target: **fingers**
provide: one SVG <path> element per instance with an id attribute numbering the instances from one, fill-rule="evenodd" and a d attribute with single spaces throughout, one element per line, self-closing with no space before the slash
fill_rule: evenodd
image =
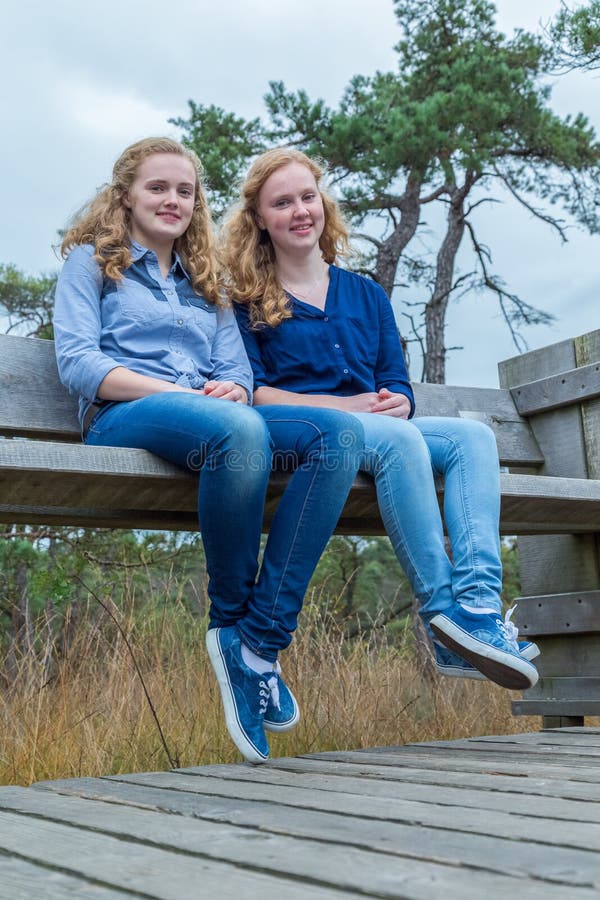
<path id="1" fill-rule="evenodd" d="M 379 401 L 374 407 L 373 412 L 380 414 L 392 416 L 407 419 L 410 413 L 410 402 L 404 394 L 394 393 L 385 388 L 381 388 L 378 393 Z"/>
<path id="2" fill-rule="evenodd" d="M 205 383 L 203 390 L 205 395 L 219 399 L 247 404 L 248 400 L 248 396 L 246 390 L 242 387 L 233 382 L 228 381 L 222 382 L 213 380 Z"/>

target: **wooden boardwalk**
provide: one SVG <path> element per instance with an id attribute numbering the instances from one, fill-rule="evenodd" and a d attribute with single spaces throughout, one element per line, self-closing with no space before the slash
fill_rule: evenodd
<path id="1" fill-rule="evenodd" d="M 24 898 L 214 898 L 299 900 L 368 897 L 477 900 L 495 898 L 576 900 L 600 895 L 600 728 L 573 728 L 532 733 L 275 759 L 260 768 L 242 764 L 39 783 L 29 788 L 0 787 L 0 897 L 4 900 Z"/>

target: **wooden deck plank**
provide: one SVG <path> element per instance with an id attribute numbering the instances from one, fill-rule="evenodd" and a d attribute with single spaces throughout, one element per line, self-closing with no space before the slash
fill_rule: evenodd
<path id="1" fill-rule="evenodd" d="M 596 802 L 600 800 L 600 788 L 593 784 L 537 776 L 511 775 L 499 773 L 488 774 L 484 773 L 418 768 L 403 766 L 383 766 L 326 760 L 317 760 L 297 757 L 271 760 L 270 767 L 298 773 L 308 772 L 325 775 L 340 775 L 379 779 L 385 781 L 398 781 L 416 784 L 480 788 L 514 794 L 523 794 L 533 797 L 561 797 L 568 799 L 590 801 Z M 220 766 L 206 768 L 220 769 Z"/>
<path id="2" fill-rule="evenodd" d="M 396 752 L 385 753 L 380 747 L 377 751 L 330 751 L 315 754 L 304 758 L 310 758 L 360 764 L 374 764 L 394 767 L 403 766 L 417 768 L 426 767 L 431 770 L 487 773 L 491 771 L 498 774 L 545 777 L 556 777 L 557 769 L 562 770 L 565 765 L 565 760 L 555 761 L 551 755 L 545 754 L 543 759 L 525 756 L 522 760 L 500 755 L 496 751 L 453 754 L 450 752 L 443 754 L 421 752 L 413 754 L 409 752 L 400 755 Z M 570 780 L 595 784 L 600 782 L 600 772 L 593 762 L 586 763 L 584 760 L 580 766 L 573 766 L 569 774 Z"/>
<path id="3" fill-rule="evenodd" d="M 231 769 L 222 766 L 219 772 L 206 772 L 203 768 L 176 770 L 200 777 L 300 788 L 305 790 L 336 792 L 372 797 L 384 797 L 389 800 L 415 800 L 447 806 L 462 806 L 493 810 L 553 819 L 600 823 L 600 787 L 583 800 L 538 796 L 534 805 L 529 795 L 525 796 L 493 791 L 494 776 L 490 776 L 476 787 L 472 785 L 452 786 L 441 784 L 407 783 L 402 780 L 392 783 L 388 780 L 367 779 L 356 776 L 328 775 L 313 773 L 284 772 L 273 768 L 253 768 L 238 766 Z"/>
<path id="4" fill-rule="evenodd" d="M 395 897 L 400 890 L 410 889 L 410 882 L 425 875 L 429 878 L 439 875 L 440 861 L 425 872 L 422 848 L 418 850 L 420 858 L 416 866 L 403 846 L 397 855 L 388 854 L 382 859 L 381 853 L 356 848 L 349 854 L 346 845 L 298 838 L 244 828 L 227 826 L 174 816 L 166 829 L 164 818 L 156 812 L 130 808 L 126 816 L 116 822 L 113 809 L 107 803 L 104 811 L 98 809 L 98 804 L 85 799 L 48 795 L 42 810 L 44 816 L 103 833 L 109 833 L 166 848 L 225 861 L 236 859 L 236 863 L 258 869 L 309 879 L 313 882 L 343 888 L 345 892 L 359 890 L 368 895 Z M 593 873 L 597 869 L 595 855 L 568 851 L 562 861 L 562 873 L 558 876 L 564 884 L 565 870 L 575 872 L 580 885 L 600 888 L 600 873 Z M 29 791 L 2 800 L 2 807 L 39 814 L 39 800 Z M 531 876 L 531 867 L 527 856 L 521 852 L 521 870 L 513 864 L 513 874 Z M 493 856 L 497 875 L 507 875 L 505 862 L 496 852 Z M 538 872 L 546 882 L 545 867 L 549 859 L 543 859 Z M 493 873 L 494 864 L 476 867 Z M 508 882 L 497 881 L 498 887 L 509 887 Z M 448 858 L 447 862 L 455 867 L 457 858 Z M 478 858 L 472 854 L 472 863 Z"/>
<path id="5" fill-rule="evenodd" d="M 136 785 L 174 790 L 232 799 L 260 801 L 267 804 L 282 805 L 324 812 L 335 812 L 359 819 L 366 818 L 441 827 L 496 836 L 535 840 L 540 842 L 600 851 L 600 825 L 595 823 L 561 820 L 560 827 L 549 828 L 547 822 L 532 815 L 519 815 L 498 811 L 491 815 L 489 810 L 463 806 L 448 806 L 411 800 L 399 800 L 386 797 L 369 797 L 355 794 L 306 791 L 300 788 L 249 782 L 231 782 L 167 772 L 143 773 L 112 777 L 106 781 L 117 780 Z"/>
<path id="6" fill-rule="evenodd" d="M 3 900 L 32 900 L 32 898 L 43 898 L 43 900 L 81 900 L 86 897 L 92 900 L 123 900 L 123 898 L 131 898 L 131 893 L 104 887 L 65 873 L 44 867 L 16 857 L 11 857 L 0 855 L 0 889 Z"/>
<path id="7" fill-rule="evenodd" d="M 358 829 L 349 817 L 340 814 L 265 804 L 260 802 L 205 797 L 184 792 L 98 779 L 85 779 L 85 785 L 78 786 L 78 781 L 64 782 L 60 785 L 47 783 L 52 790 L 80 790 L 77 795 L 158 810 L 220 823 L 224 821 L 275 833 L 324 841 L 330 850 L 337 842 L 344 846 L 371 849 L 381 854 L 377 862 L 380 867 L 387 864 L 385 853 L 515 875 L 523 875 L 553 882 L 591 886 L 597 885 L 600 878 L 596 853 L 583 850 L 543 845 L 529 841 L 516 842 L 511 838 L 500 838 L 471 833 L 462 833 L 439 827 L 423 827 L 361 818 Z"/>
<path id="8" fill-rule="evenodd" d="M 201 857 L 188 855 L 137 841 L 126 841 L 102 833 L 39 818 L 39 812 L 36 816 L 0 811 L 0 848 L 5 852 L 17 854 L 23 858 L 60 868 L 64 871 L 93 880 L 107 887 L 114 887 L 168 900 L 181 900 L 185 898 L 197 898 L 200 884 L 204 896 L 237 900 L 241 898 L 262 897 L 276 891 L 291 900 L 304 900 L 308 895 L 329 900 L 340 900 L 340 892 L 321 885 L 300 885 L 294 880 Z M 358 896 L 354 891 L 344 890 L 348 896 Z"/>
<path id="9" fill-rule="evenodd" d="M 20 871 L 26 890 L 47 872 L 56 892 L 40 896 L 141 896 L 162 898 L 231 897 L 254 900 L 276 892 L 292 900 L 372 897 L 428 899 L 441 896 L 464 900 L 512 896 L 556 900 L 600 895 L 600 753 L 598 728 L 481 738 L 276 759 L 260 767 L 238 764 L 46 782 L 27 788 L 0 788 L 0 859 L 18 885 Z"/>

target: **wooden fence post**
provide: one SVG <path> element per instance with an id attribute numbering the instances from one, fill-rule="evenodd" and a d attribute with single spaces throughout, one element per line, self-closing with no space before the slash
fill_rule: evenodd
<path id="1" fill-rule="evenodd" d="M 518 539 L 523 597 L 519 598 L 515 619 L 522 637 L 538 640 L 542 656 L 536 661 L 541 676 L 538 684 L 512 705 L 515 715 L 542 714 L 545 727 L 583 725 L 585 715 L 600 715 L 600 534 L 576 535 L 525 536 Z M 504 361 L 499 366 L 501 387 L 509 388 L 521 414 L 527 417 L 545 459 L 541 474 L 582 478 L 600 478 L 600 329 L 588 334 Z"/>

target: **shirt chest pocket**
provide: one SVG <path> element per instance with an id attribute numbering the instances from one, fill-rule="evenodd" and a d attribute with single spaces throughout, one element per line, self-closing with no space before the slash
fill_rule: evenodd
<path id="1" fill-rule="evenodd" d="M 123 317 L 140 322 L 154 322 L 172 317 L 170 306 L 166 299 L 158 289 L 154 291 L 142 285 L 129 280 L 125 280 L 117 285 L 117 296 L 120 312 Z"/>
<path id="2" fill-rule="evenodd" d="M 217 309 L 215 305 L 196 295 L 186 297 L 181 308 L 181 315 L 188 327 L 189 333 L 189 338 L 192 342 L 199 341 L 210 346 L 216 334 L 217 328 Z"/>

